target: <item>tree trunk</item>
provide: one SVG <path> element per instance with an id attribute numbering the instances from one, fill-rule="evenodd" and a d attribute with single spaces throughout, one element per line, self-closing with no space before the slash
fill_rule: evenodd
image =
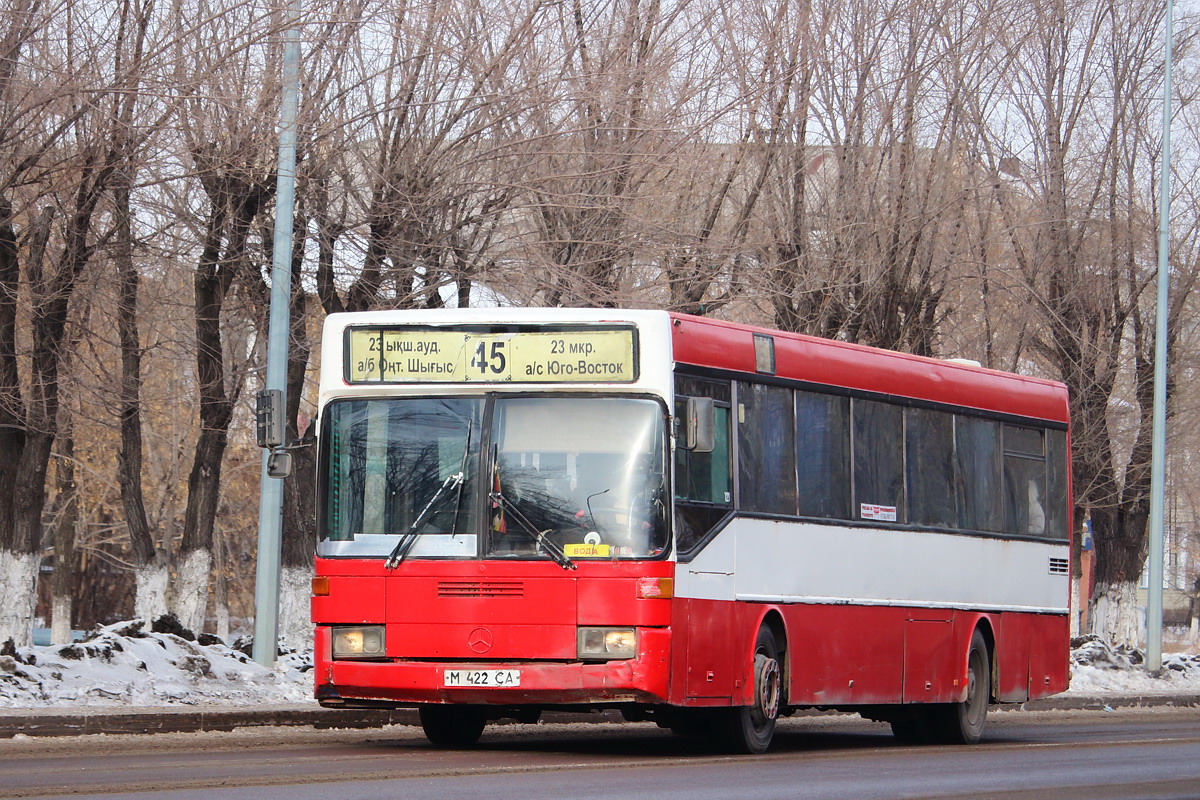
<path id="1" fill-rule="evenodd" d="M 135 567 L 135 583 L 136 587 L 134 616 L 149 623 L 166 612 L 168 595 L 169 571 L 165 563 L 158 560 Z"/>
<path id="2" fill-rule="evenodd" d="M 225 573 L 228 568 L 228 547 L 225 541 L 225 537 L 219 532 L 215 532 L 213 553 L 215 578 L 214 585 L 214 612 L 217 637 L 228 644 L 230 633 L 230 619 L 228 603 L 228 581 Z"/>
<path id="3" fill-rule="evenodd" d="M 1143 637 L 1144 621 L 1137 599 L 1137 580 L 1098 583 L 1091 606 L 1092 630 L 1116 646 L 1139 647 Z"/>
<path id="4" fill-rule="evenodd" d="M 197 635 L 203 632 L 207 612 L 209 581 L 212 561 L 211 552 L 208 548 L 198 548 L 181 553 L 177 571 L 174 612 L 181 625 Z"/>
<path id="5" fill-rule="evenodd" d="M 51 586 L 51 643 L 58 645 L 71 643 L 72 619 L 72 596 L 73 580 L 76 570 L 75 545 L 75 534 L 78 518 L 78 503 L 76 494 L 74 460 L 74 435 L 64 435 L 57 470 L 58 511 L 53 534 L 54 570 Z"/>
<path id="6" fill-rule="evenodd" d="M 194 277 L 196 354 L 200 401 L 200 429 L 189 479 L 183 538 L 178 556 L 178 573 L 172 608 L 181 625 L 198 634 L 202 629 L 207 599 L 212 537 L 218 506 L 222 462 L 227 443 L 227 432 L 232 413 L 232 404 L 226 395 L 223 346 L 220 325 L 224 299 L 233 267 L 220 263 L 220 243 L 227 219 L 222 200 L 214 199 L 203 251 Z"/>
<path id="7" fill-rule="evenodd" d="M 114 259 L 118 275 L 117 325 L 121 356 L 119 415 L 121 440 L 117 456 L 117 474 L 124 514 L 130 540 L 136 583 L 135 616 L 150 621 L 166 613 L 166 562 L 156 545 L 147 520 L 142 481 L 143 450 L 141 412 L 141 347 L 138 323 L 139 276 L 133 258 L 132 216 L 130 207 L 131 177 L 122 175 L 114 192 L 116 230 Z"/>
<path id="8" fill-rule="evenodd" d="M 10 640 L 18 647 L 29 646 L 32 642 L 32 622 L 36 597 L 36 584 L 39 562 L 37 553 L 19 552 L 0 547 L 0 597 L 8 598 L 5 603 L 0 603 L 0 646 Z"/>

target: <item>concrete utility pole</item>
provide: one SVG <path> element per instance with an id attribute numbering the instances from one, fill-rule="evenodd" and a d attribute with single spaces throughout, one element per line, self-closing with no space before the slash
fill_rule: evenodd
<path id="1" fill-rule="evenodd" d="M 300 54 L 300 0 L 289 2 L 283 55 L 281 121 L 277 177 L 276 212 L 273 241 L 272 276 L 265 389 L 282 392 L 281 414 L 286 410 L 286 378 L 290 317 L 291 257 L 293 236 L 296 145 L 296 120 L 298 109 Z M 269 448 L 263 452 L 255 595 L 254 660 L 267 667 L 274 666 L 278 635 L 278 612 L 284 479 L 268 476 Z"/>
<path id="2" fill-rule="evenodd" d="M 1170 171 L 1170 148 L 1172 75 L 1173 0 L 1166 0 L 1165 31 L 1165 51 L 1162 170 L 1160 181 L 1159 226 L 1157 274 L 1157 296 L 1152 440 L 1152 476 L 1149 529 L 1147 619 L 1147 671 L 1156 672 L 1162 667 L 1162 639 L 1164 528 L 1166 394 L 1169 267 Z"/>

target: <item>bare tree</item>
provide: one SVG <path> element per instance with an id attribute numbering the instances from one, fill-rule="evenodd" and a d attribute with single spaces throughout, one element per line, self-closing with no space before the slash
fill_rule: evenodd
<path id="1" fill-rule="evenodd" d="M 104 234 L 96 235 L 98 208 L 108 191 L 119 159 L 113 144 L 115 132 L 108 104 L 93 102 L 96 90 L 124 77 L 105 73 L 103 65 L 115 63 L 120 14 L 61 13 L 62 9 L 18 1 L 4 11 L 11 23 L 0 61 L 0 104 L 4 125 L 5 172 L 0 178 L 0 364 L 0 391 L 3 395 L 5 476 L 0 509 L 0 572 L 12 601 L 0 615 L 0 639 L 10 637 L 22 644 L 30 641 L 34 584 L 47 488 L 47 469 L 57 431 L 59 396 L 58 380 L 70 307 L 84 271 Z M 20 379 L 16 309 L 23 285 L 28 293 L 29 321 L 28 382 L 22 387 Z M 47 69 L 73 79 L 50 94 L 40 93 L 39 76 Z"/>

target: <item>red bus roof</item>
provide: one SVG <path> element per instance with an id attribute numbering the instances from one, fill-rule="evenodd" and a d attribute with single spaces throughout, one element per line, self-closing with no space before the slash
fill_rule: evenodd
<path id="1" fill-rule="evenodd" d="M 756 374 L 756 364 L 753 337 L 755 333 L 771 335 L 775 340 L 776 376 L 849 390 L 856 390 L 1065 424 L 1069 421 L 1067 389 L 1062 383 L 908 354 L 718 320 L 671 313 L 674 361 L 706 368 Z"/>

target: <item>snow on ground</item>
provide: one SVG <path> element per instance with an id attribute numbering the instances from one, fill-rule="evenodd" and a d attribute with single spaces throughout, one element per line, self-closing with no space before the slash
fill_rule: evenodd
<path id="1" fill-rule="evenodd" d="M 243 652 L 221 643 L 200 644 L 175 633 L 145 631 L 143 622 L 125 622 L 101 628 L 83 641 L 63 646 L 6 647 L 0 651 L 0 709 L 8 707 L 146 706 L 218 704 L 253 706 L 312 701 L 311 655 L 289 654 L 280 658 L 274 671 L 259 665 Z"/>
<path id="2" fill-rule="evenodd" d="M 0 708 L 107 706 L 128 707 L 207 705 L 260 706 L 312 702 L 311 654 L 286 654 L 272 671 L 252 661 L 245 653 L 219 642 L 200 644 L 174 632 L 147 632 L 141 622 L 127 622 L 100 628 L 84 641 L 64 646 L 7 647 L 0 651 Z M 1093 636 L 1073 641 L 1071 695 L 1200 694 L 1200 655 L 1166 655 L 1162 677 L 1151 677 L 1144 669 L 1142 652 L 1113 648 Z M 216 637 L 202 637 L 207 643 Z"/>
<path id="3" fill-rule="evenodd" d="M 1151 676 L 1144 667 L 1145 655 L 1143 651 L 1124 648 L 1114 648 L 1092 634 L 1072 640 L 1071 661 L 1072 678 L 1068 694 L 1078 695 L 1179 694 L 1200 694 L 1200 656 L 1178 653 L 1162 655 L 1163 668 L 1159 677 Z"/>

